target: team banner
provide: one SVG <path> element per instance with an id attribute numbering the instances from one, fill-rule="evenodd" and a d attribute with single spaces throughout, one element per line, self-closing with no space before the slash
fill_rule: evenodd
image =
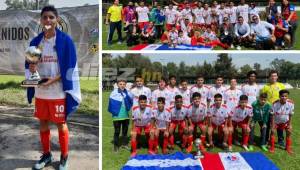
<path id="1" fill-rule="evenodd" d="M 239 152 L 227 153 L 204 153 L 204 158 L 195 160 L 191 154 L 184 154 L 180 152 L 176 152 L 176 153 L 168 155 L 138 155 L 130 159 L 124 166 L 121 170 L 151 170 L 162 169 L 169 170 L 173 169 L 186 170 L 255 170 L 262 169 L 275 170 L 279 170 L 279 168 L 263 154 L 258 152 L 245 152 L 237 153 Z"/>
<path id="2" fill-rule="evenodd" d="M 41 32 L 42 32 L 42 27 L 40 24 L 40 11 L 20 10 L 2 10 L 0 13 L 0 74 L 24 74 L 24 57 L 25 51 L 29 45 L 30 40 Z M 91 6 L 74 7 L 57 9 L 60 17 L 59 24 L 59 29 L 69 34 L 74 41 L 76 47 L 79 67 L 81 75 L 90 70 L 83 70 L 91 68 L 87 67 L 93 64 L 98 64 L 98 57 L 99 53 L 98 49 L 99 29 L 99 12 L 98 5 L 89 5 Z"/>
<path id="3" fill-rule="evenodd" d="M 165 44 L 140 44 L 131 48 L 131 50 L 212 50 L 213 47 L 211 46 L 200 46 L 184 45 L 178 45 L 175 47 L 170 47 L 169 45 Z"/>

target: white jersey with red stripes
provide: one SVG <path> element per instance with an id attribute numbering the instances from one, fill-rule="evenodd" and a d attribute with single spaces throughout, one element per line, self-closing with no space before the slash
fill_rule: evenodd
<path id="1" fill-rule="evenodd" d="M 191 96 L 190 89 L 184 90 L 182 89 L 183 88 L 179 89 L 179 95 L 181 95 L 183 99 L 183 104 L 187 106 L 189 106 L 191 103 Z"/>
<path id="2" fill-rule="evenodd" d="M 230 88 L 226 90 L 224 94 L 224 100 L 226 103 L 226 104 L 230 111 L 237 106 L 239 102 L 239 98 L 242 94 L 242 91 L 241 90 L 236 88 L 237 89 L 230 89 Z"/>
<path id="3" fill-rule="evenodd" d="M 173 106 L 175 102 L 175 96 L 180 94 L 179 89 L 177 87 L 173 87 L 167 86 L 167 88 L 166 88 L 169 94 L 170 104 L 170 106 Z"/>
<path id="4" fill-rule="evenodd" d="M 230 23 L 235 24 L 237 20 L 237 7 L 233 6 L 233 7 L 226 8 L 226 12 L 228 15 L 230 22 Z"/>
<path id="5" fill-rule="evenodd" d="M 150 104 L 151 98 L 151 92 L 150 88 L 143 86 L 141 87 L 135 87 L 130 90 L 130 91 L 133 95 L 133 106 L 138 106 L 138 100 L 140 95 L 145 95 L 147 98 L 147 104 Z"/>
<path id="6" fill-rule="evenodd" d="M 197 92 L 201 94 L 201 102 L 207 105 L 207 101 L 210 100 L 210 87 L 205 85 L 201 86 L 203 87 L 197 87 L 199 86 L 195 85 L 193 87 L 192 85 L 190 92 L 191 90 L 191 98 L 193 94 L 193 93 Z"/>
<path id="7" fill-rule="evenodd" d="M 248 96 L 248 104 L 250 105 L 255 101 L 256 101 L 259 96 L 260 89 L 258 85 L 256 83 L 252 85 L 248 84 L 246 84 L 242 85 L 241 89 L 243 94 Z"/>
<path id="8" fill-rule="evenodd" d="M 176 17 L 177 11 L 173 9 L 170 10 L 168 7 L 165 11 L 166 23 L 169 24 L 176 24 L 176 23 L 177 15 Z"/>
<path id="9" fill-rule="evenodd" d="M 153 117 L 152 110 L 150 105 L 147 105 L 145 109 L 143 110 L 141 110 L 139 106 L 137 106 L 133 107 L 132 112 L 132 120 L 134 121 L 134 125 L 137 126 L 145 126 L 150 125 L 151 121 L 151 120 Z"/>
<path id="10" fill-rule="evenodd" d="M 189 22 L 192 23 L 193 21 L 192 12 L 190 8 L 188 9 L 187 10 L 186 8 L 182 10 L 182 15 L 183 19 L 189 19 Z"/>
<path id="11" fill-rule="evenodd" d="M 170 93 L 165 87 L 163 90 L 159 89 L 154 90 L 152 93 L 151 102 L 153 106 L 153 107 L 157 107 L 157 99 L 160 97 L 164 97 L 165 99 L 165 106 L 166 108 L 170 107 L 170 99 L 171 101 L 170 96 L 171 94 Z"/>
<path id="12" fill-rule="evenodd" d="M 193 9 L 192 12 L 194 14 L 195 18 L 194 23 L 199 24 L 205 24 L 205 21 L 203 15 L 203 8 L 195 8 L 197 9 Z"/>
<path id="13" fill-rule="evenodd" d="M 253 108 L 249 105 L 248 104 L 245 108 L 241 108 L 241 106 L 239 105 L 237 106 L 232 110 L 231 115 L 233 121 L 237 122 L 241 122 L 246 118 L 249 116 L 250 117 L 254 116 L 253 115 Z"/>
<path id="14" fill-rule="evenodd" d="M 287 123 L 289 120 L 289 115 L 293 115 L 294 113 L 294 102 L 292 100 L 288 99 L 283 105 L 280 101 L 280 100 L 275 101 L 273 104 L 272 109 L 272 113 L 274 116 L 274 120 L 276 124 Z"/>
<path id="15" fill-rule="evenodd" d="M 209 9 L 203 9 L 203 10 L 202 14 L 203 12 L 203 16 L 205 23 L 205 24 L 210 25 L 211 23 L 211 10 Z"/>
<path id="16" fill-rule="evenodd" d="M 188 109 L 188 117 L 191 118 L 192 122 L 194 123 L 202 121 L 207 117 L 207 108 L 206 104 L 202 103 L 201 102 L 197 108 L 194 104 L 191 104 Z"/>
<path id="17" fill-rule="evenodd" d="M 219 93 L 220 94 L 222 95 L 222 101 L 224 101 L 224 97 L 225 91 L 228 89 L 224 86 L 219 86 L 221 87 L 213 86 L 210 88 L 210 98 L 212 102 L 214 100 L 214 96 Z"/>
<path id="18" fill-rule="evenodd" d="M 229 117 L 230 113 L 226 105 L 224 104 L 221 105 L 220 108 L 217 108 L 215 104 L 214 104 L 210 106 L 207 113 L 208 117 L 212 117 L 211 118 L 212 123 L 218 126 L 219 125 L 223 124 L 228 117 Z"/>
<path id="19" fill-rule="evenodd" d="M 157 109 L 153 109 L 152 113 L 154 118 L 156 121 L 156 125 L 158 129 L 166 129 L 167 127 L 167 123 L 170 123 L 171 121 L 171 114 L 170 110 L 165 108 L 162 112 L 160 111 L 156 108 Z"/>
<path id="20" fill-rule="evenodd" d="M 170 107 L 171 116 L 171 120 L 174 121 L 180 121 L 185 120 L 185 119 L 188 115 L 188 106 L 184 105 L 183 104 L 181 109 L 178 109 L 174 106 Z"/>

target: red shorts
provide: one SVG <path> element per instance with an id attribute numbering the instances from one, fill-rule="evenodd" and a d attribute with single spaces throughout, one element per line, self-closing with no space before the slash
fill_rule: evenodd
<path id="1" fill-rule="evenodd" d="M 234 128 L 241 127 L 239 128 L 246 129 L 248 126 L 248 122 L 245 120 L 244 120 L 240 122 L 232 121 L 232 123 Z"/>
<path id="2" fill-rule="evenodd" d="M 191 125 L 193 129 L 196 127 L 202 128 L 200 127 L 206 126 L 206 123 L 204 121 L 200 121 L 198 122 L 192 122 L 192 125 Z"/>
<path id="3" fill-rule="evenodd" d="M 143 129 L 145 134 L 149 134 L 150 132 L 151 126 L 149 125 L 145 126 L 136 126 L 135 125 L 134 130 L 137 134 L 137 135 L 141 135 L 142 131 L 143 131 Z"/>
<path id="4" fill-rule="evenodd" d="M 275 128 L 277 129 L 284 130 L 288 128 L 288 123 L 282 123 L 280 124 L 275 124 Z"/>
<path id="5" fill-rule="evenodd" d="M 220 125 L 215 125 L 213 122 L 212 125 L 213 129 L 219 128 L 217 129 L 219 130 L 223 130 L 224 126 L 225 128 L 225 123 L 223 123 Z"/>
<path id="6" fill-rule="evenodd" d="M 138 25 L 141 30 L 144 30 L 145 26 L 148 26 L 149 24 L 149 22 L 139 22 Z"/>
<path id="7" fill-rule="evenodd" d="M 175 27 L 175 24 L 166 24 L 166 30 L 169 31 L 171 30 L 174 25 Z"/>
<path id="8" fill-rule="evenodd" d="M 36 98 L 35 101 L 35 117 L 36 117 L 41 120 L 47 120 L 56 123 L 65 123 L 66 113 L 65 111 L 66 105 L 65 99 L 42 99 Z"/>
<path id="9" fill-rule="evenodd" d="M 186 127 L 186 123 L 185 120 L 178 121 L 176 120 L 172 120 L 170 126 L 170 128 L 174 129 L 178 126 L 177 125 L 180 127 L 178 128 L 182 130 Z"/>

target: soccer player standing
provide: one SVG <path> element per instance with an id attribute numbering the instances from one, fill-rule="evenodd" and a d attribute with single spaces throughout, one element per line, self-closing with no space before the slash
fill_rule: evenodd
<path id="1" fill-rule="evenodd" d="M 257 100 L 257 98 L 259 95 L 259 89 L 260 91 L 258 84 L 257 86 L 256 79 L 257 73 L 254 71 L 249 71 L 247 74 L 247 76 L 248 80 L 246 84 L 242 85 L 242 87 L 241 89 L 243 94 L 248 96 L 248 104 L 250 105 Z"/>
<path id="2" fill-rule="evenodd" d="M 144 79 L 140 76 L 136 76 L 135 80 L 136 80 L 135 88 L 134 86 L 130 91 L 133 95 L 134 99 L 133 97 L 133 107 L 136 106 L 138 106 L 138 100 L 140 95 L 145 95 L 147 98 L 147 104 L 150 104 L 151 98 L 151 92 L 150 88 L 146 87 L 144 84 Z"/>
<path id="3" fill-rule="evenodd" d="M 62 32 L 57 28 L 58 20 L 58 13 L 54 6 L 46 6 L 42 9 L 40 22 L 44 27 L 43 32 L 41 33 L 30 42 L 30 46 L 35 46 L 41 49 L 42 53 L 41 59 L 38 65 L 25 62 L 26 73 L 31 72 L 38 71 L 42 79 L 48 80 L 35 88 L 28 88 L 27 94 L 28 100 L 31 104 L 33 96 L 35 99 L 35 117 L 39 118 L 40 126 L 40 136 L 43 152 L 40 160 L 34 165 L 33 169 L 41 169 L 53 161 L 53 158 L 50 149 L 50 134 L 49 123 L 51 122 L 55 123 L 58 129 L 59 141 L 61 153 L 59 168 L 61 170 L 67 169 L 69 134 L 68 128 L 66 122 L 67 116 L 76 111 L 81 101 L 81 97 L 78 72 L 75 46 L 71 38 L 66 34 Z"/>

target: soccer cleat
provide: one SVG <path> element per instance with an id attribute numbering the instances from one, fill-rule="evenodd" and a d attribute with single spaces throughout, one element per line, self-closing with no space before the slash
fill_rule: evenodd
<path id="1" fill-rule="evenodd" d="M 234 140 L 234 144 L 240 146 L 241 144 L 238 140 Z"/>
<path id="2" fill-rule="evenodd" d="M 287 148 L 286 150 L 289 154 L 293 154 L 293 152 L 291 148 Z"/>
<path id="3" fill-rule="evenodd" d="M 283 141 L 279 141 L 278 144 L 281 148 L 285 148 L 285 142 Z"/>
<path id="4" fill-rule="evenodd" d="M 239 46 L 238 45 L 236 49 L 238 50 L 240 50 L 243 49 Z"/>
<path id="5" fill-rule="evenodd" d="M 249 151 L 249 149 L 246 145 L 242 145 L 243 148 L 247 151 Z"/>
<path id="6" fill-rule="evenodd" d="M 148 154 L 153 155 L 155 155 L 155 152 L 151 150 L 148 150 Z"/>
<path id="7" fill-rule="evenodd" d="M 262 145 L 261 147 L 263 151 L 267 152 L 268 150 L 266 145 Z"/>
<path id="8" fill-rule="evenodd" d="M 67 170 L 68 168 L 68 155 L 64 157 L 62 156 L 64 155 L 61 155 L 59 167 L 59 170 Z"/>
<path id="9" fill-rule="evenodd" d="M 114 145 L 114 151 L 116 154 L 119 150 L 119 147 L 116 145 Z"/>
<path id="10" fill-rule="evenodd" d="M 131 157 L 135 157 L 137 154 L 137 152 L 132 152 L 131 155 Z"/>
<path id="11" fill-rule="evenodd" d="M 254 149 L 253 145 L 249 145 L 249 149 L 248 147 L 249 151 L 254 151 Z"/>
<path id="12" fill-rule="evenodd" d="M 119 40 L 117 44 L 120 45 L 123 43 L 120 41 Z"/>
<path id="13" fill-rule="evenodd" d="M 42 169 L 53 161 L 53 158 L 51 153 L 46 153 L 48 154 L 44 154 L 40 157 L 41 159 L 35 164 L 33 168 L 34 170 L 38 170 Z"/>
<path id="14" fill-rule="evenodd" d="M 233 151 L 232 146 L 229 146 L 228 149 L 229 152 L 232 152 Z"/>
<path id="15" fill-rule="evenodd" d="M 275 151 L 275 149 L 271 147 L 269 150 L 270 153 L 274 153 Z"/>

